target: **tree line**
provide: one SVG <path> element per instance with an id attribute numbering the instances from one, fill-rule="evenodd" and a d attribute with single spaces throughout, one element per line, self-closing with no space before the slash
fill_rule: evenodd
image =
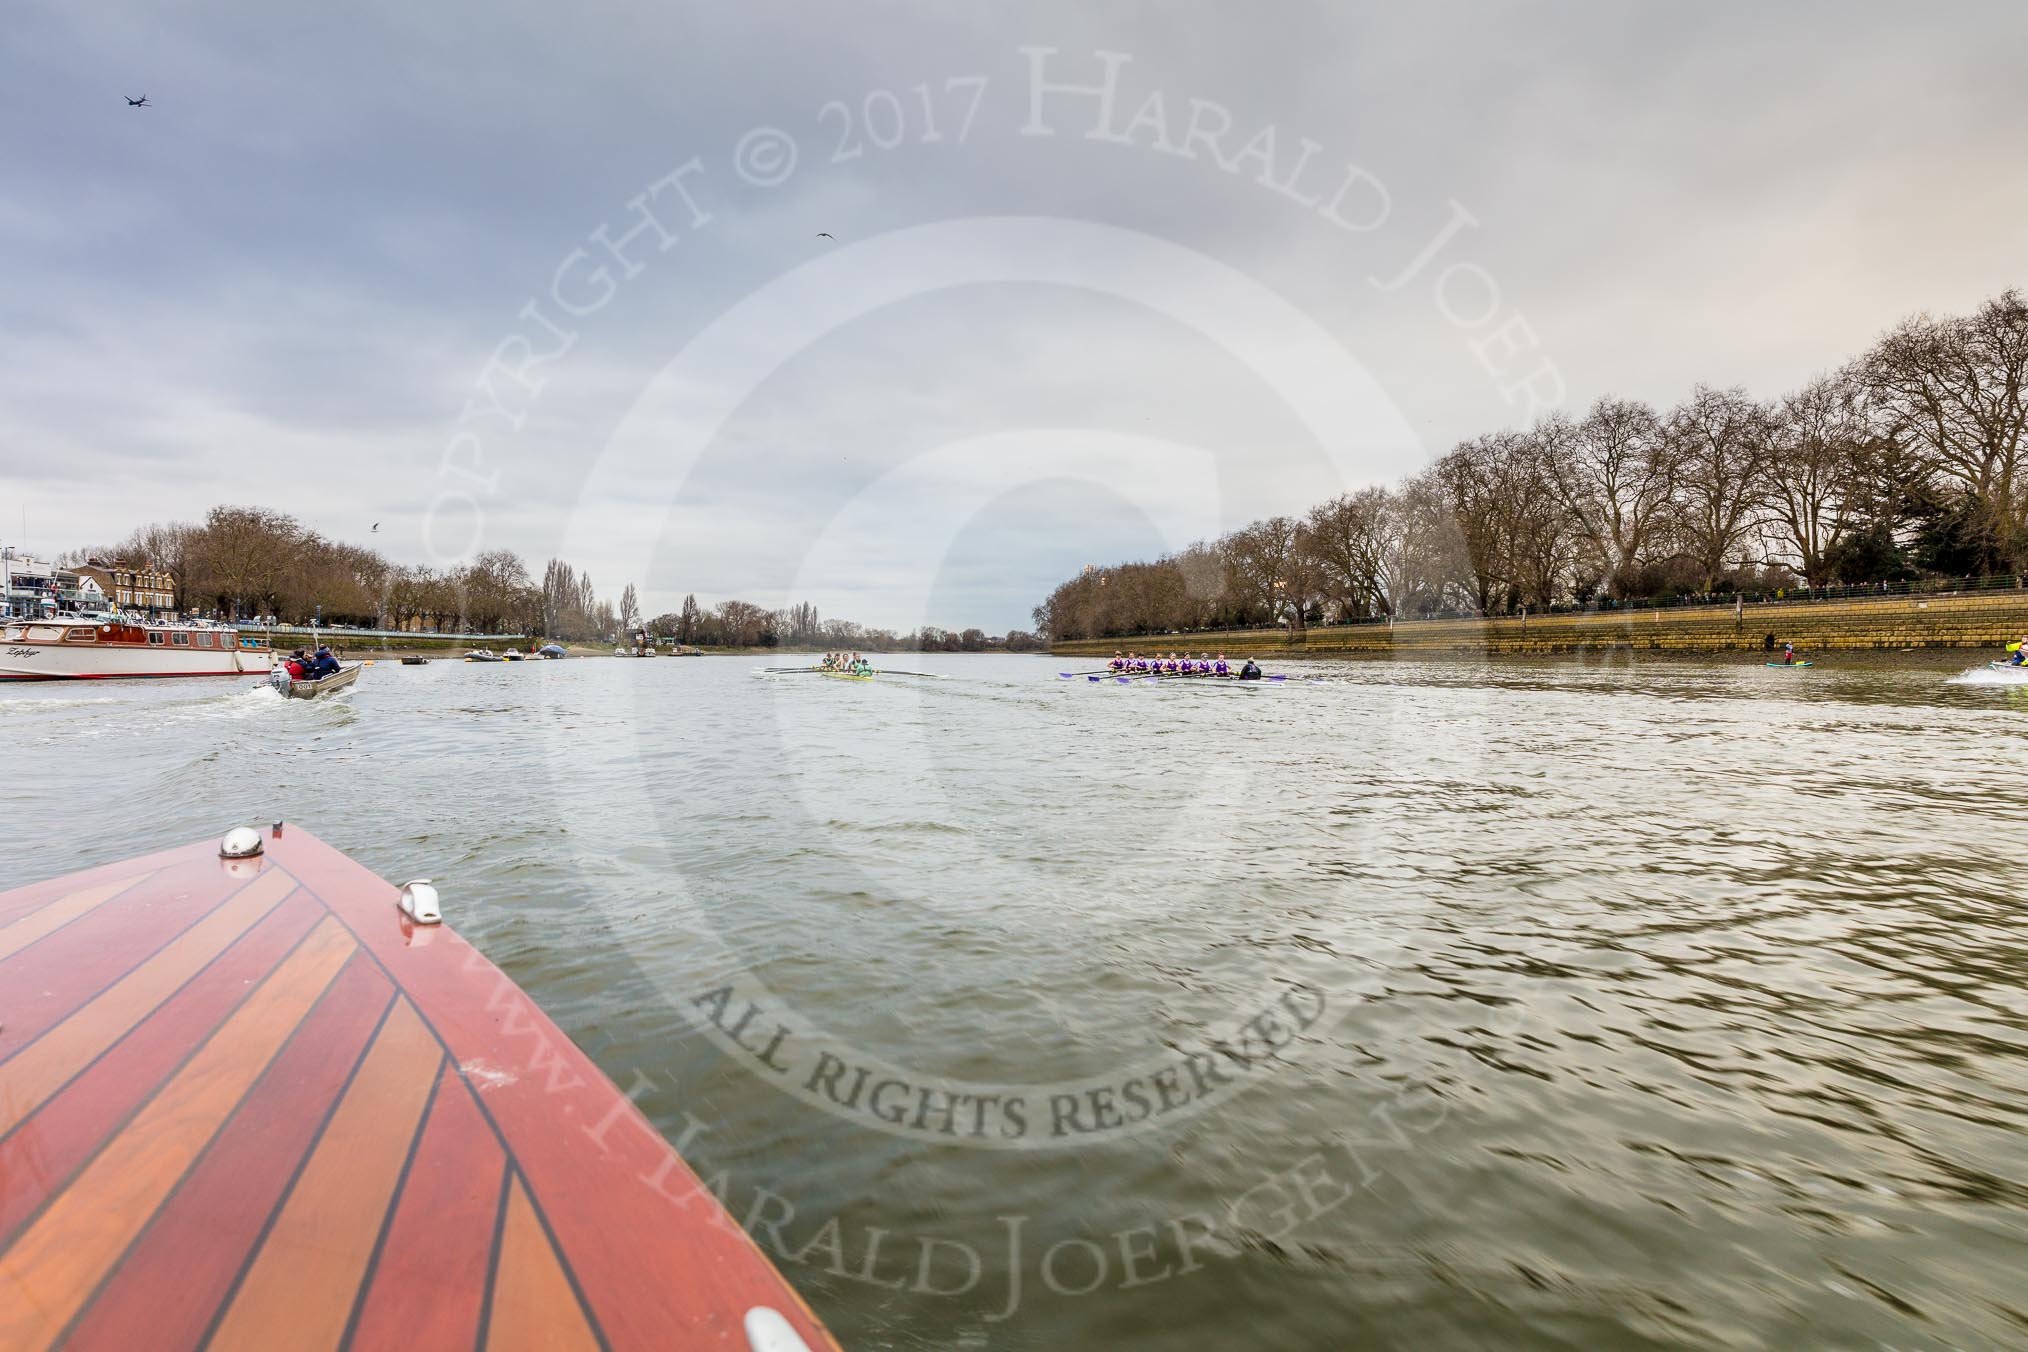
<path id="1" fill-rule="evenodd" d="M 177 610 L 239 620 L 265 615 L 285 624 L 325 623 L 384 629 L 531 636 L 570 642 L 607 642 L 642 629 L 658 637 L 700 646 L 837 648 L 879 651 L 938 651 L 1033 650 L 1040 642 L 1019 631 L 992 642 L 978 628 L 952 632 L 929 626 L 904 636 L 838 619 L 825 620 L 807 603 L 775 611 L 736 599 L 706 608 L 687 595 L 680 612 L 643 619 L 633 583 L 625 584 L 617 601 L 599 597 L 590 576 L 561 559 L 549 559 L 539 580 L 513 551 L 492 549 L 455 566 L 398 565 L 371 549 L 328 539 L 285 513 L 262 507 L 219 506 L 200 523 L 149 524 L 115 545 L 69 551 L 60 561 L 72 565 L 96 558 L 161 567 L 174 577 Z"/>
<path id="2" fill-rule="evenodd" d="M 1052 639 L 1323 622 L 1667 601 L 1802 586 L 1881 586 L 1933 576 L 1985 576 L 2028 572 L 2028 483 L 2020 472 L 2028 420 L 2028 303 L 2012 288 L 1964 315 L 1909 317 L 1848 364 L 1776 399 L 1701 384 L 1670 410 L 1607 395 L 1579 416 L 1551 414 L 1524 430 L 1497 431 L 1461 442 L 1404 482 L 1346 493 L 1299 516 L 1275 516 L 1159 559 L 1083 569 L 1034 610 L 1038 632 Z"/>
<path id="3" fill-rule="evenodd" d="M 653 636 L 696 646 L 784 648 L 824 651 L 870 651 L 981 652 L 990 651 L 1037 652 L 1043 644 L 1032 634 L 1017 630 L 995 639 L 976 627 L 953 631 L 928 625 L 906 634 L 864 626 L 849 620 L 822 618 L 815 605 L 805 602 L 774 611 L 745 602 L 730 600 L 710 609 L 699 607 L 694 595 L 688 595 L 679 611 L 656 616 L 643 626 Z"/>

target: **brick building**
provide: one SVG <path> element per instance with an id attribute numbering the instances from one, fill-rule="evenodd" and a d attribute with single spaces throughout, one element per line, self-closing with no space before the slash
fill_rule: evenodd
<path id="1" fill-rule="evenodd" d="M 174 611 L 175 607 L 175 579 L 169 571 L 149 564 L 131 564 L 121 561 L 110 562 L 94 558 L 76 568 L 77 575 L 94 579 L 105 593 L 108 603 L 116 608 L 160 612 Z"/>

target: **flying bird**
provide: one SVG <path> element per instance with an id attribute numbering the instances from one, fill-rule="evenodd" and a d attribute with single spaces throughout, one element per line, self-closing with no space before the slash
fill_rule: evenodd
<path id="1" fill-rule="evenodd" d="M 371 528 L 371 533 L 377 533 L 380 523 L 378 522 L 374 522 Z"/>
<path id="2" fill-rule="evenodd" d="M 819 238 L 834 239 L 834 236 L 827 232 L 818 232 L 817 237 Z"/>
<path id="3" fill-rule="evenodd" d="M 128 107 L 142 107 L 148 105 L 148 96 L 144 95 L 137 99 L 124 96 Z"/>

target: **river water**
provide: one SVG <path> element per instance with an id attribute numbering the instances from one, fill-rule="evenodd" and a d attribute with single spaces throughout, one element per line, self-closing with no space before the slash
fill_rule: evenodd
<path id="1" fill-rule="evenodd" d="M 0 878 L 10 885 L 284 816 L 394 879 L 436 879 L 450 921 L 524 985 L 680 1146 L 851 1349 L 1962 1347 L 2028 1343 L 2028 777 L 2028 688 L 1951 681 L 1968 661 L 1772 672 L 1759 665 L 1611 660 L 1310 664 L 1282 688 L 1117 686 L 1059 679 L 1078 659 L 901 656 L 891 664 L 944 679 L 761 678 L 756 658 L 375 667 L 341 700 L 290 703 L 251 683 L 145 682 L 16 687 L 0 692 Z"/>

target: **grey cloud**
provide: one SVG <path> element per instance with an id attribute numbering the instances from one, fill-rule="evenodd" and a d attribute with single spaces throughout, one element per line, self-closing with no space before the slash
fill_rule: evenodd
<path id="1" fill-rule="evenodd" d="M 421 559 L 439 459 L 489 355 L 587 234 L 692 155 L 712 219 L 588 316 L 517 433 L 490 437 L 484 541 L 544 557 L 589 461 L 657 370 L 743 296 L 829 248 L 931 221 L 1021 214 L 1106 222 L 1177 242 L 1246 273 L 1322 322 L 1400 405 L 1419 443 L 1387 448 L 1407 460 L 1518 418 L 1428 285 L 1378 290 L 1464 204 L 1479 220 L 1445 258 L 1484 265 L 1506 313 L 1525 316 L 1579 404 L 1608 389 L 1665 402 L 1705 379 L 1773 393 L 1844 357 L 1903 312 L 1958 307 L 2018 280 L 2023 94 L 2012 69 L 2028 14 L 2012 4 L 1650 7 L 1611 4 L 879 6 L 440 5 L 296 9 L 219 1 L 185 7 L 18 5 L 0 32 L 0 268 L 0 474 L 31 510 L 32 547 L 53 551 L 252 494 L 349 539 L 382 518 L 382 548 Z M 985 294 L 935 296 L 863 322 L 786 365 L 726 429 L 678 510 L 710 532 L 668 542 L 647 585 L 650 606 L 785 586 L 808 539 L 879 468 L 954 438 L 1052 424 L 1162 435 L 1222 457 L 1233 511 L 1300 510 L 1315 487 L 1308 437 L 1247 378 L 1158 320 L 1091 297 Z M 1235 147 L 1271 125 L 1284 166 L 1310 137 L 1320 186 L 1352 161 L 1386 181 L 1393 207 L 1384 227 L 1358 234 L 1211 162 L 1085 139 L 1086 103 L 1053 100 L 1051 139 L 1019 136 L 1029 108 L 1023 45 L 1055 46 L 1062 79 L 1092 79 L 1100 48 L 1129 53 L 1118 120 L 1159 93 L 1178 137 L 1196 98 L 1231 114 Z M 1067 493 L 1012 495 L 966 542 L 1003 550 L 997 568 L 955 553 L 936 581 L 937 624 L 1019 625 L 1066 564 L 1155 546 L 1130 504 L 1067 511 Z M 887 89 L 910 120 L 903 144 L 836 162 L 835 98 L 854 111 Z M 796 135 L 798 171 L 772 190 L 741 184 L 729 163 L 741 135 L 764 123 Z M 971 139 L 957 145 L 952 77 L 990 77 Z M 342 449 L 348 475 L 291 465 L 288 449 Z M 929 89 L 944 141 L 922 145 L 918 85 Z M 857 619 L 907 625 L 870 594 Z M 614 590 L 627 562 L 581 560 Z M 150 93 L 155 107 L 130 113 L 120 93 Z"/>

